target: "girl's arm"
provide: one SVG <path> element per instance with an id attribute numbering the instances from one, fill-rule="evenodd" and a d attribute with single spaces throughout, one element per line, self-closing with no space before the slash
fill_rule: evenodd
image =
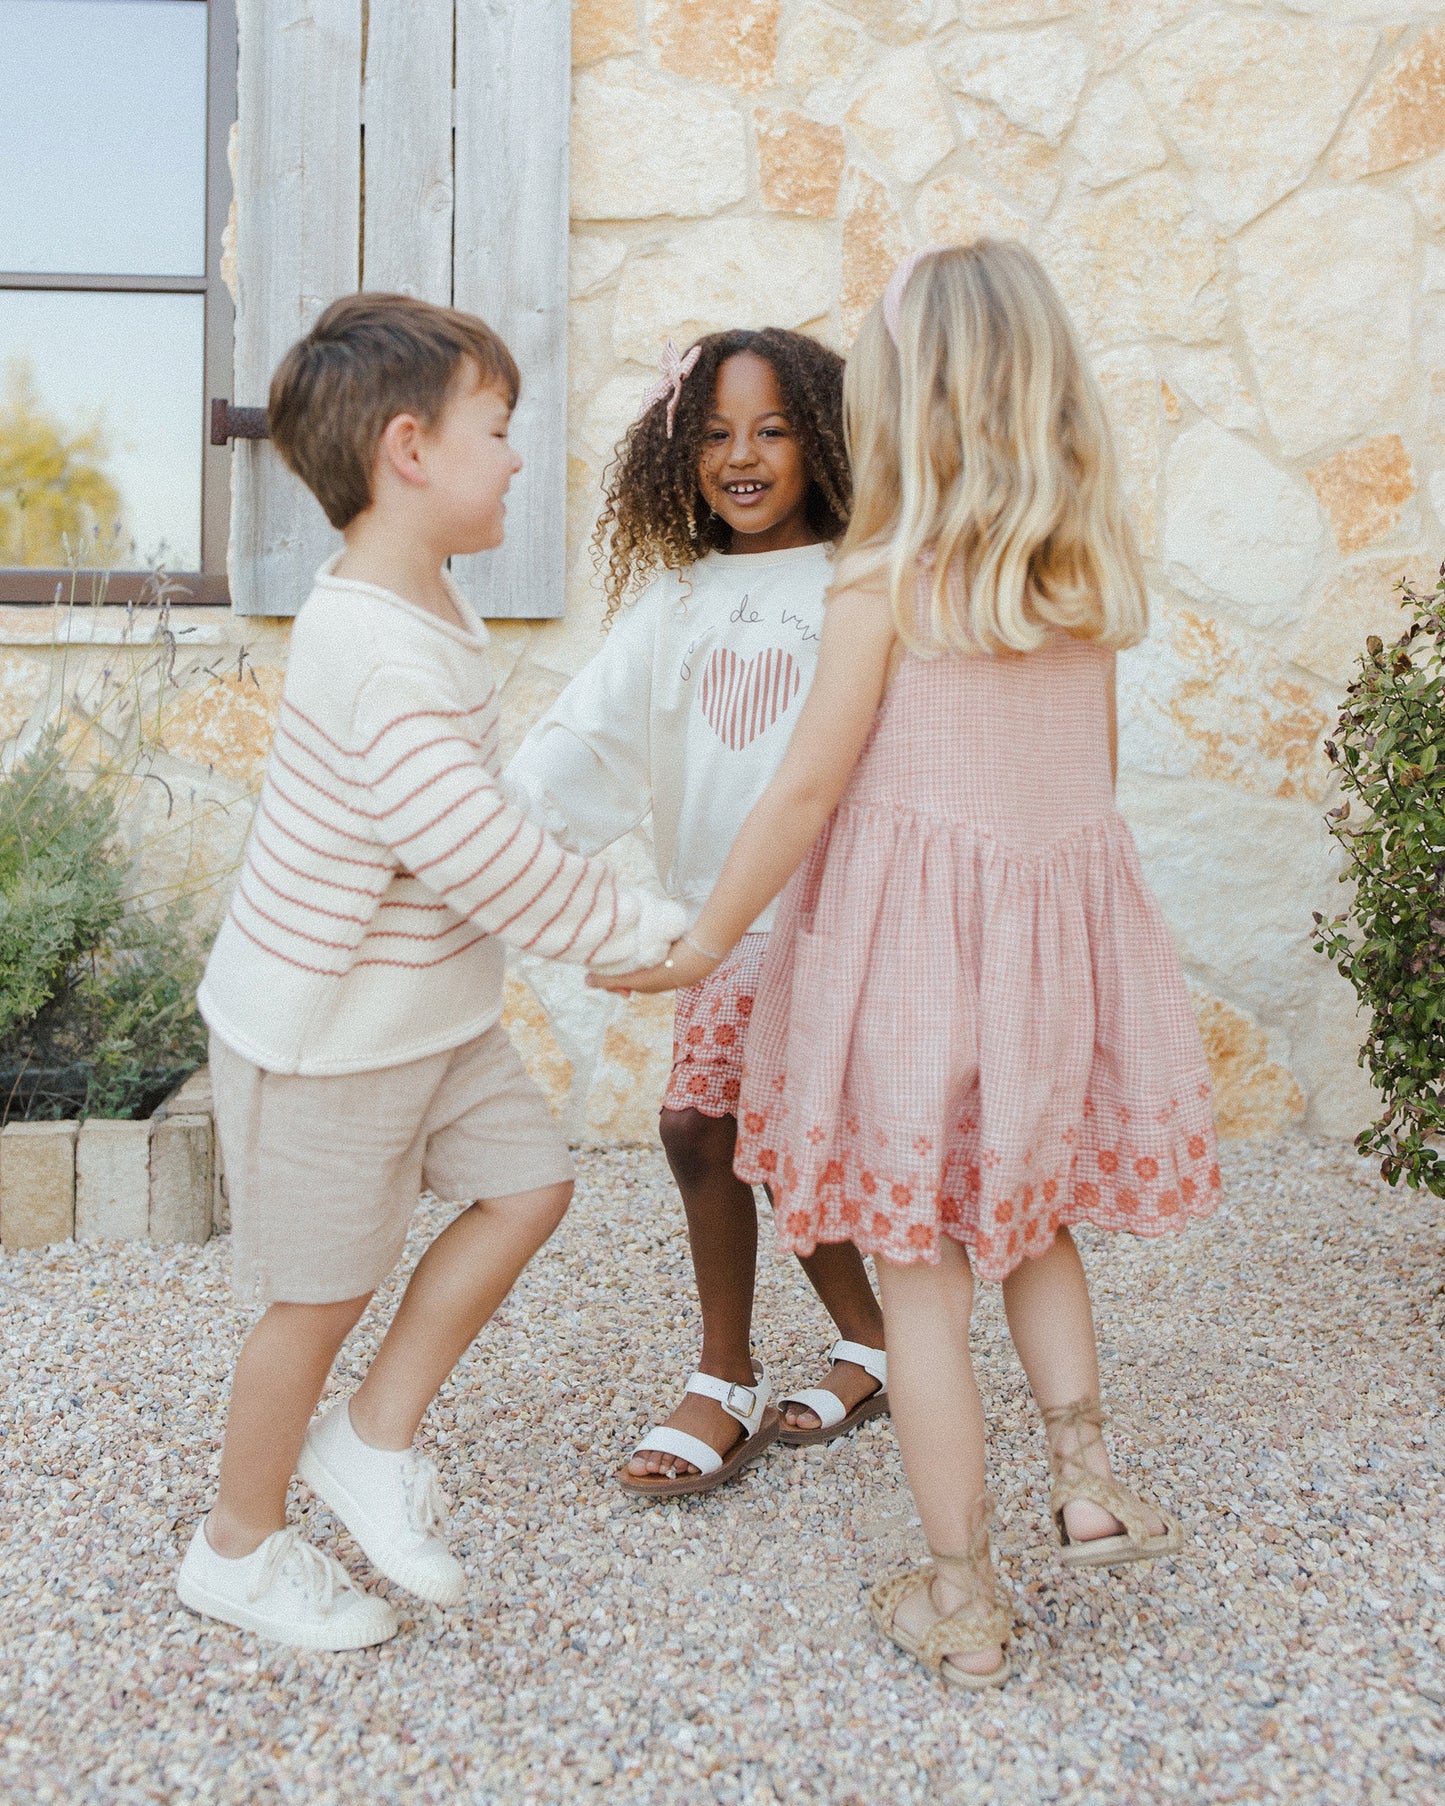
<path id="1" fill-rule="evenodd" d="M 848 782 L 862 750 L 886 686 L 895 633 L 887 598 L 881 585 L 834 590 L 828 601 L 813 684 L 778 772 L 741 827 L 714 888 L 688 938 L 720 958 L 727 953 L 788 881 L 829 819 Z M 719 963 L 681 941 L 672 951 L 672 965 L 590 983 L 616 990 L 660 991 L 697 982 Z"/>
<path id="2" fill-rule="evenodd" d="M 569 850 L 589 856 L 602 850 L 641 822 L 651 810 L 650 729 L 655 612 L 647 595 L 621 613 L 598 652 L 529 732 L 502 776 L 506 796 Z"/>

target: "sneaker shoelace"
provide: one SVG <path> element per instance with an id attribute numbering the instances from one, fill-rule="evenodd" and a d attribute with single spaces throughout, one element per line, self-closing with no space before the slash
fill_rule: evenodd
<path id="1" fill-rule="evenodd" d="M 294 1578 L 308 1598 L 323 1614 L 328 1614 L 340 1596 L 360 1589 L 339 1565 L 307 1542 L 292 1528 L 268 1538 L 263 1558 L 248 1587 L 248 1597 L 253 1603 L 285 1572 Z"/>
<path id="2" fill-rule="evenodd" d="M 424 1457 L 412 1453 L 403 1465 L 402 1481 L 409 1526 L 417 1535 L 445 1537 L 450 1529 L 449 1506 L 434 1465 Z"/>

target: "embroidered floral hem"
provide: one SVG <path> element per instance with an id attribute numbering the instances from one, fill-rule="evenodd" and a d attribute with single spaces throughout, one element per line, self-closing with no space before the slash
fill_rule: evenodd
<path id="1" fill-rule="evenodd" d="M 707 978 L 676 993 L 673 1066 L 661 1108 L 673 1111 L 691 1109 L 713 1118 L 737 1115 L 742 1080 L 744 1043 L 754 1003 L 761 964 L 768 938 L 766 934 L 745 935 L 727 959 Z"/>
<path id="2" fill-rule="evenodd" d="M 1101 1106 L 1086 1098 L 1080 1123 L 1062 1127 L 1047 1148 L 1035 1147 L 1012 1160 L 981 1138 L 976 1112 L 965 1115 L 941 1157 L 930 1135 L 904 1126 L 866 1129 L 856 1116 L 845 1116 L 836 1134 L 814 1124 L 800 1137 L 787 1133 L 787 1101 L 743 1115 L 736 1166 L 740 1178 L 774 1187 L 778 1244 L 783 1251 L 807 1256 L 821 1243 L 851 1242 L 861 1250 L 895 1262 L 938 1261 L 941 1235 L 970 1245 L 979 1275 L 1001 1281 L 1024 1259 L 1047 1251 L 1060 1227 L 1083 1223 L 1144 1236 L 1165 1234 L 1211 1213 L 1219 1201 L 1220 1179 L 1208 1082 L 1201 1080 L 1193 1095 L 1163 1100 L 1151 1116 L 1124 1105 Z M 1029 1174 L 1007 1189 L 998 1180 L 1022 1167 Z"/>

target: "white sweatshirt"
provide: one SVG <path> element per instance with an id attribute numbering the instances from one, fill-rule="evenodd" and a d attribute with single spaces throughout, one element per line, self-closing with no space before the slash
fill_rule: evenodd
<path id="1" fill-rule="evenodd" d="M 826 590 L 831 579 L 832 546 L 820 545 L 770 553 L 707 556 L 684 572 L 665 572 L 619 612 L 599 652 L 529 734 L 504 774 L 509 793 L 564 844 L 581 853 L 595 853 L 651 815 L 658 875 L 664 889 L 694 917 L 713 888 L 737 830 L 776 772 L 814 674 Z M 772 924 L 771 905 L 752 927 L 758 933 Z"/>
<path id="2" fill-rule="evenodd" d="M 679 905 L 618 882 L 608 866 L 562 849 L 507 799 L 499 787 L 499 706 L 482 623 L 454 585 L 450 590 L 464 626 L 456 627 L 380 588 L 331 575 L 325 565 L 293 628 L 281 709 L 244 863 L 198 994 L 202 1015 L 219 1040 L 266 1071 L 319 1075 L 384 1068 L 456 1046 L 486 1031 L 500 1016 L 505 943 L 556 959 L 622 972 L 657 962 L 685 924 Z"/>

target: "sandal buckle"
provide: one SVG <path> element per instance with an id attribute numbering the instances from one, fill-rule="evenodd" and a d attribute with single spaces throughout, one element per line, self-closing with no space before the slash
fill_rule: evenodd
<path id="1" fill-rule="evenodd" d="M 728 1394 L 723 1406 L 729 1413 L 742 1418 L 751 1418 L 756 1408 L 756 1388 L 749 1388 L 732 1382 L 729 1387 Z M 741 1405 L 737 1402 L 739 1398 L 746 1399 L 746 1405 Z"/>

